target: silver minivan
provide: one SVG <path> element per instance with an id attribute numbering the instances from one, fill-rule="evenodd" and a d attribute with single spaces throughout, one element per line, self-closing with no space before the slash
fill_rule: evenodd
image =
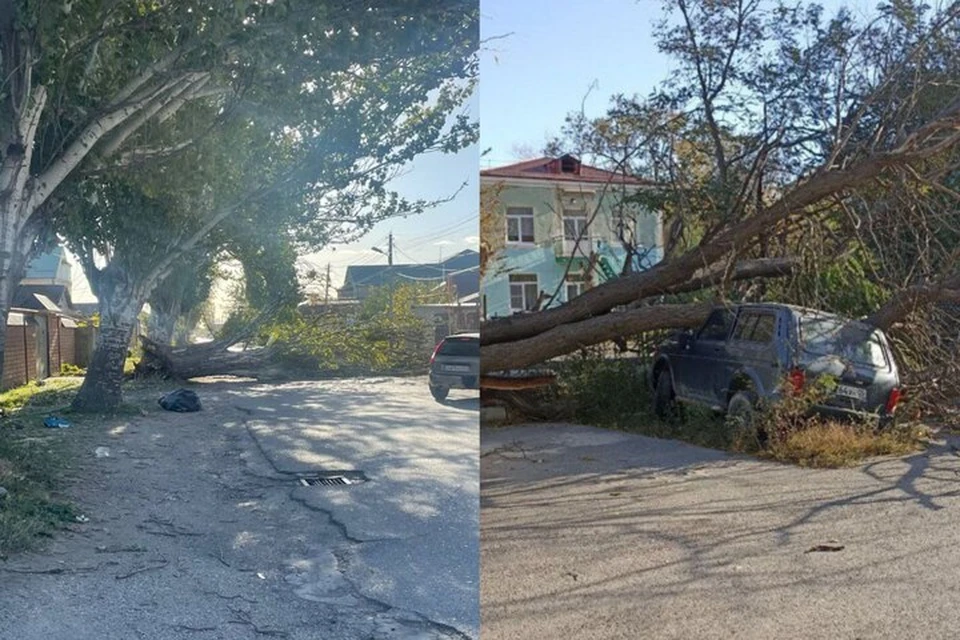
<path id="1" fill-rule="evenodd" d="M 436 400 L 441 402 L 445 400 L 451 388 L 472 389 L 479 389 L 480 353 L 479 332 L 465 332 L 447 336 L 437 345 L 430 360 L 429 375 L 429 385 L 431 393 Z"/>

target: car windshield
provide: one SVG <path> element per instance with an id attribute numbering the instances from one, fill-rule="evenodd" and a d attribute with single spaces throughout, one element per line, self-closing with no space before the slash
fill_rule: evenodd
<path id="1" fill-rule="evenodd" d="M 802 348 L 808 353 L 815 355 L 833 355 L 845 360 L 878 368 L 888 368 L 889 364 L 884 346 L 879 334 L 876 330 L 862 323 L 847 321 L 835 317 L 811 316 L 801 318 L 801 328 L 800 335 Z"/>
<path id="2" fill-rule="evenodd" d="M 480 349 L 479 340 L 475 338 L 446 338 L 438 351 L 438 355 L 466 357 L 479 357 L 480 353 Z"/>

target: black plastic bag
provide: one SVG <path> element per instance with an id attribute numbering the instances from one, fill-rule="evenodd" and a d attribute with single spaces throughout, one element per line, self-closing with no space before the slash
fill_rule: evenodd
<path id="1" fill-rule="evenodd" d="M 195 392 L 191 390 L 181 388 L 162 396 L 158 401 L 159 405 L 165 410 L 179 412 L 193 412 L 200 411 L 202 407 L 199 398 Z"/>

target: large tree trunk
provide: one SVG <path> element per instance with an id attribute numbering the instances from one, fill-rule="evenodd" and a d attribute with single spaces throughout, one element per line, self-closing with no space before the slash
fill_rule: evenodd
<path id="1" fill-rule="evenodd" d="M 270 365 L 275 352 L 269 348 L 260 348 L 241 351 L 230 351 L 231 342 L 220 341 L 176 347 L 158 343 L 146 337 L 141 338 L 143 348 L 143 357 L 137 368 L 138 374 L 149 375 L 153 374 L 179 379 L 186 379 L 214 375 L 232 375 L 252 378 L 275 377 L 280 371 Z"/>
<path id="2" fill-rule="evenodd" d="M 703 322 L 712 304 L 704 304 L 644 306 L 638 300 L 628 312 L 610 313 L 598 318 L 558 326 L 531 338 L 502 344 L 487 345 L 482 348 L 481 370 L 487 372 L 526 367 L 577 349 L 628 335 L 657 329 L 695 327 Z M 799 259 L 787 257 L 747 260 L 734 264 L 711 268 L 686 281 L 665 289 L 666 293 L 674 294 L 694 291 L 727 283 L 756 278 L 777 278 L 793 274 L 799 266 Z"/>
<path id="3" fill-rule="evenodd" d="M 2 380 L 5 362 L 5 349 L 7 333 L 7 320 L 17 286 L 24 275 L 26 264 L 26 257 L 20 250 L 21 243 L 16 242 L 10 243 L 0 244 L 0 380 Z"/>
<path id="4" fill-rule="evenodd" d="M 531 338 L 511 343 L 489 345 L 482 348 L 481 373 L 487 373 L 526 367 L 573 351 L 577 349 L 628 335 L 665 328 L 697 327 L 705 321 L 715 303 L 697 303 L 693 304 L 668 304 L 645 307 L 622 312 L 615 312 L 586 321 L 561 325 Z"/>
<path id="5" fill-rule="evenodd" d="M 895 293 L 876 311 L 868 317 L 865 321 L 881 329 L 886 330 L 896 323 L 901 321 L 918 308 L 930 305 L 940 301 L 960 302 L 960 276 L 955 276 L 937 284 L 931 285 L 920 285 L 909 287 Z"/>
<path id="6" fill-rule="evenodd" d="M 180 304 L 174 304 L 167 307 L 158 303 L 151 302 L 150 306 L 151 310 L 147 326 L 147 334 L 154 343 L 174 345 L 175 330 L 178 319 L 180 315 Z"/>
<path id="7" fill-rule="evenodd" d="M 124 366 L 138 314 L 145 300 L 122 274 L 108 266 L 98 277 L 98 281 L 94 288 L 99 301 L 100 327 L 94 354 L 81 387 L 71 406 L 74 410 L 86 412 L 102 412 L 115 410 L 122 402 L 122 387 Z"/>

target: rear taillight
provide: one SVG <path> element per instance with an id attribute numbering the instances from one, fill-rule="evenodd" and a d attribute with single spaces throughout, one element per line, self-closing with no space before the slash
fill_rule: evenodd
<path id="1" fill-rule="evenodd" d="M 799 394 L 802 392 L 806 382 L 805 370 L 798 368 L 794 368 L 789 372 L 788 379 L 794 394 Z"/>
<path id="2" fill-rule="evenodd" d="M 442 340 L 441 342 L 437 344 L 430 358 L 429 363 L 430 364 L 432 365 L 443 343 Z"/>
<path id="3" fill-rule="evenodd" d="M 895 410 L 900 400 L 901 396 L 901 392 L 899 388 L 893 388 L 890 392 L 888 396 L 887 402 L 885 406 L 885 413 L 892 414 Z"/>

